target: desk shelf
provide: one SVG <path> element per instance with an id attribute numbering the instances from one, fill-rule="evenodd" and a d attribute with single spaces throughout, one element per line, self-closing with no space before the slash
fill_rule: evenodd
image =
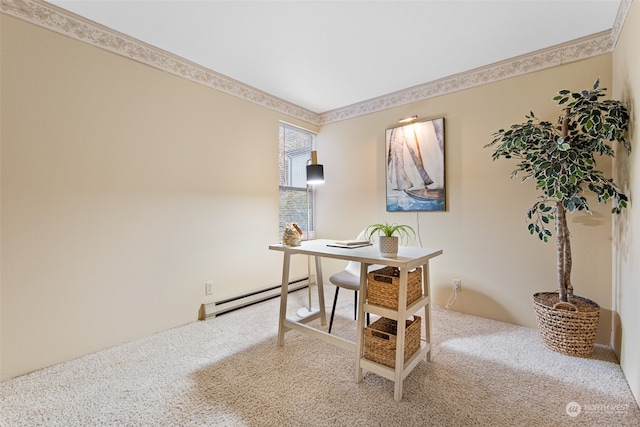
<path id="1" fill-rule="evenodd" d="M 430 307 L 429 284 L 428 265 L 426 262 L 423 266 L 423 274 L 422 279 L 423 293 L 421 297 L 403 309 L 401 305 L 396 309 L 381 306 L 363 301 L 360 307 L 360 318 L 366 313 L 370 313 L 396 321 L 398 325 L 395 354 L 396 358 L 395 367 L 390 367 L 368 359 L 364 355 L 365 341 L 361 342 L 358 348 L 358 366 L 360 378 L 362 368 L 395 382 L 394 389 L 394 397 L 398 402 L 402 397 L 403 381 L 408 375 L 426 355 L 428 362 L 431 358 L 430 334 Z M 406 326 L 400 338 L 399 330 L 400 325 L 404 325 L 404 321 L 415 314 L 421 316 L 424 322 L 425 338 L 421 339 L 419 347 L 409 359 L 403 363 L 406 337 Z M 400 288 L 405 294 L 402 299 L 406 300 L 407 286 L 406 280 Z M 361 328 L 365 329 L 363 324 L 359 324 Z M 423 315 L 417 312 L 424 310 Z"/>
<path id="2" fill-rule="evenodd" d="M 364 303 L 363 308 L 365 313 L 369 313 L 397 321 L 398 319 L 398 311 L 393 309 L 377 305 L 366 303 Z M 405 312 L 407 316 L 407 318 L 417 312 L 424 307 L 429 304 L 430 300 L 428 296 L 423 295 L 422 297 L 412 304 L 408 306 Z"/>
<path id="3" fill-rule="evenodd" d="M 395 369 L 368 359 L 361 357 L 360 364 L 362 368 L 393 381 L 395 378 Z M 402 379 L 404 380 L 422 358 L 430 349 L 430 344 L 421 339 L 420 346 L 412 356 L 404 364 L 402 375 Z"/>

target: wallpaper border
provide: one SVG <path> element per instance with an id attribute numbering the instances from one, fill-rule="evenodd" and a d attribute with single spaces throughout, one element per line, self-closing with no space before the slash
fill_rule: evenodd
<path id="1" fill-rule="evenodd" d="M 614 26 L 610 30 L 521 56 L 413 87 L 322 113 L 313 112 L 163 50 L 106 27 L 41 0 L 1 0 L 2 12 L 42 27 L 175 75 L 315 125 L 322 125 L 344 120 L 416 102 L 489 83 L 611 52 L 614 47 L 632 0 L 622 0 Z"/>

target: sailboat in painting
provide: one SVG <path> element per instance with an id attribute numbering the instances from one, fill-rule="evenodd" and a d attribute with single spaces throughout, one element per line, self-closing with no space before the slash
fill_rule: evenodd
<path id="1" fill-rule="evenodd" d="M 412 123 L 407 125 L 387 129 L 386 133 L 387 181 L 387 210 L 444 210 L 445 203 L 444 166 L 444 118 Z"/>

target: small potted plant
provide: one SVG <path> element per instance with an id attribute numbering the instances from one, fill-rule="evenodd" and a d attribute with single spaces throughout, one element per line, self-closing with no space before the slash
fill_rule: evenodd
<path id="1" fill-rule="evenodd" d="M 531 179 L 536 180 L 536 189 L 542 193 L 527 213 L 529 233 L 545 243 L 552 235 L 550 224 L 555 224 L 558 284 L 556 292 L 539 292 L 534 295 L 534 305 L 544 345 L 562 353 L 589 358 L 593 350 L 600 308 L 595 302 L 579 296 L 574 296 L 571 278 L 572 255 L 566 214 L 578 211 L 590 212 L 590 207 L 583 191 L 588 190 L 595 194 L 599 202 L 612 201 L 611 213 L 618 214 L 627 206 L 628 198 L 613 180 L 606 177 L 603 171 L 596 169 L 596 156 L 614 156 L 615 152 L 610 143 L 617 142 L 630 153 L 631 147 L 624 135 L 628 129 L 629 115 L 627 108 L 620 101 L 603 99 L 605 88 L 599 88 L 599 78 L 590 90 L 575 92 L 561 89 L 553 99 L 563 109 L 556 124 L 540 120 L 531 111 L 525 123 L 512 125 L 508 130 L 502 129 L 493 134 L 493 141 L 485 147 L 495 147 L 492 159 L 511 158 L 519 160 L 511 177 L 522 173 L 522 182 Z"/>
<path id="2" fill-rule="evenodd" d="M 384 257 L 389 257 L 393 258 L 397 257 L 399 242 L 399 240 L 407 241 L 411 238 L 414 238 L 416 234 L 412 227 L 408 225 L 400 224 L 379 223 L 368 226 L 365 230 L 365 237 L 370 240 L 375 233 L 380 234 L 379 241 L 380 254 Z"/>

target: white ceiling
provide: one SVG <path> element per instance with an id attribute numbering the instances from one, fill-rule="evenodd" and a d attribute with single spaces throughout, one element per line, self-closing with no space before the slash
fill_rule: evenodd
<path id="1" fill-rule="evenodd" d="M 225 1 L 221 0 L 51 0 L 53 4 L 275 96 L 317 113 L 321 113 L 429 82 L 610 29 L 614 24 L 621 0 L 466 0 L 376 1 L 298 0 L 294 1 L 250 0 Z"/>

